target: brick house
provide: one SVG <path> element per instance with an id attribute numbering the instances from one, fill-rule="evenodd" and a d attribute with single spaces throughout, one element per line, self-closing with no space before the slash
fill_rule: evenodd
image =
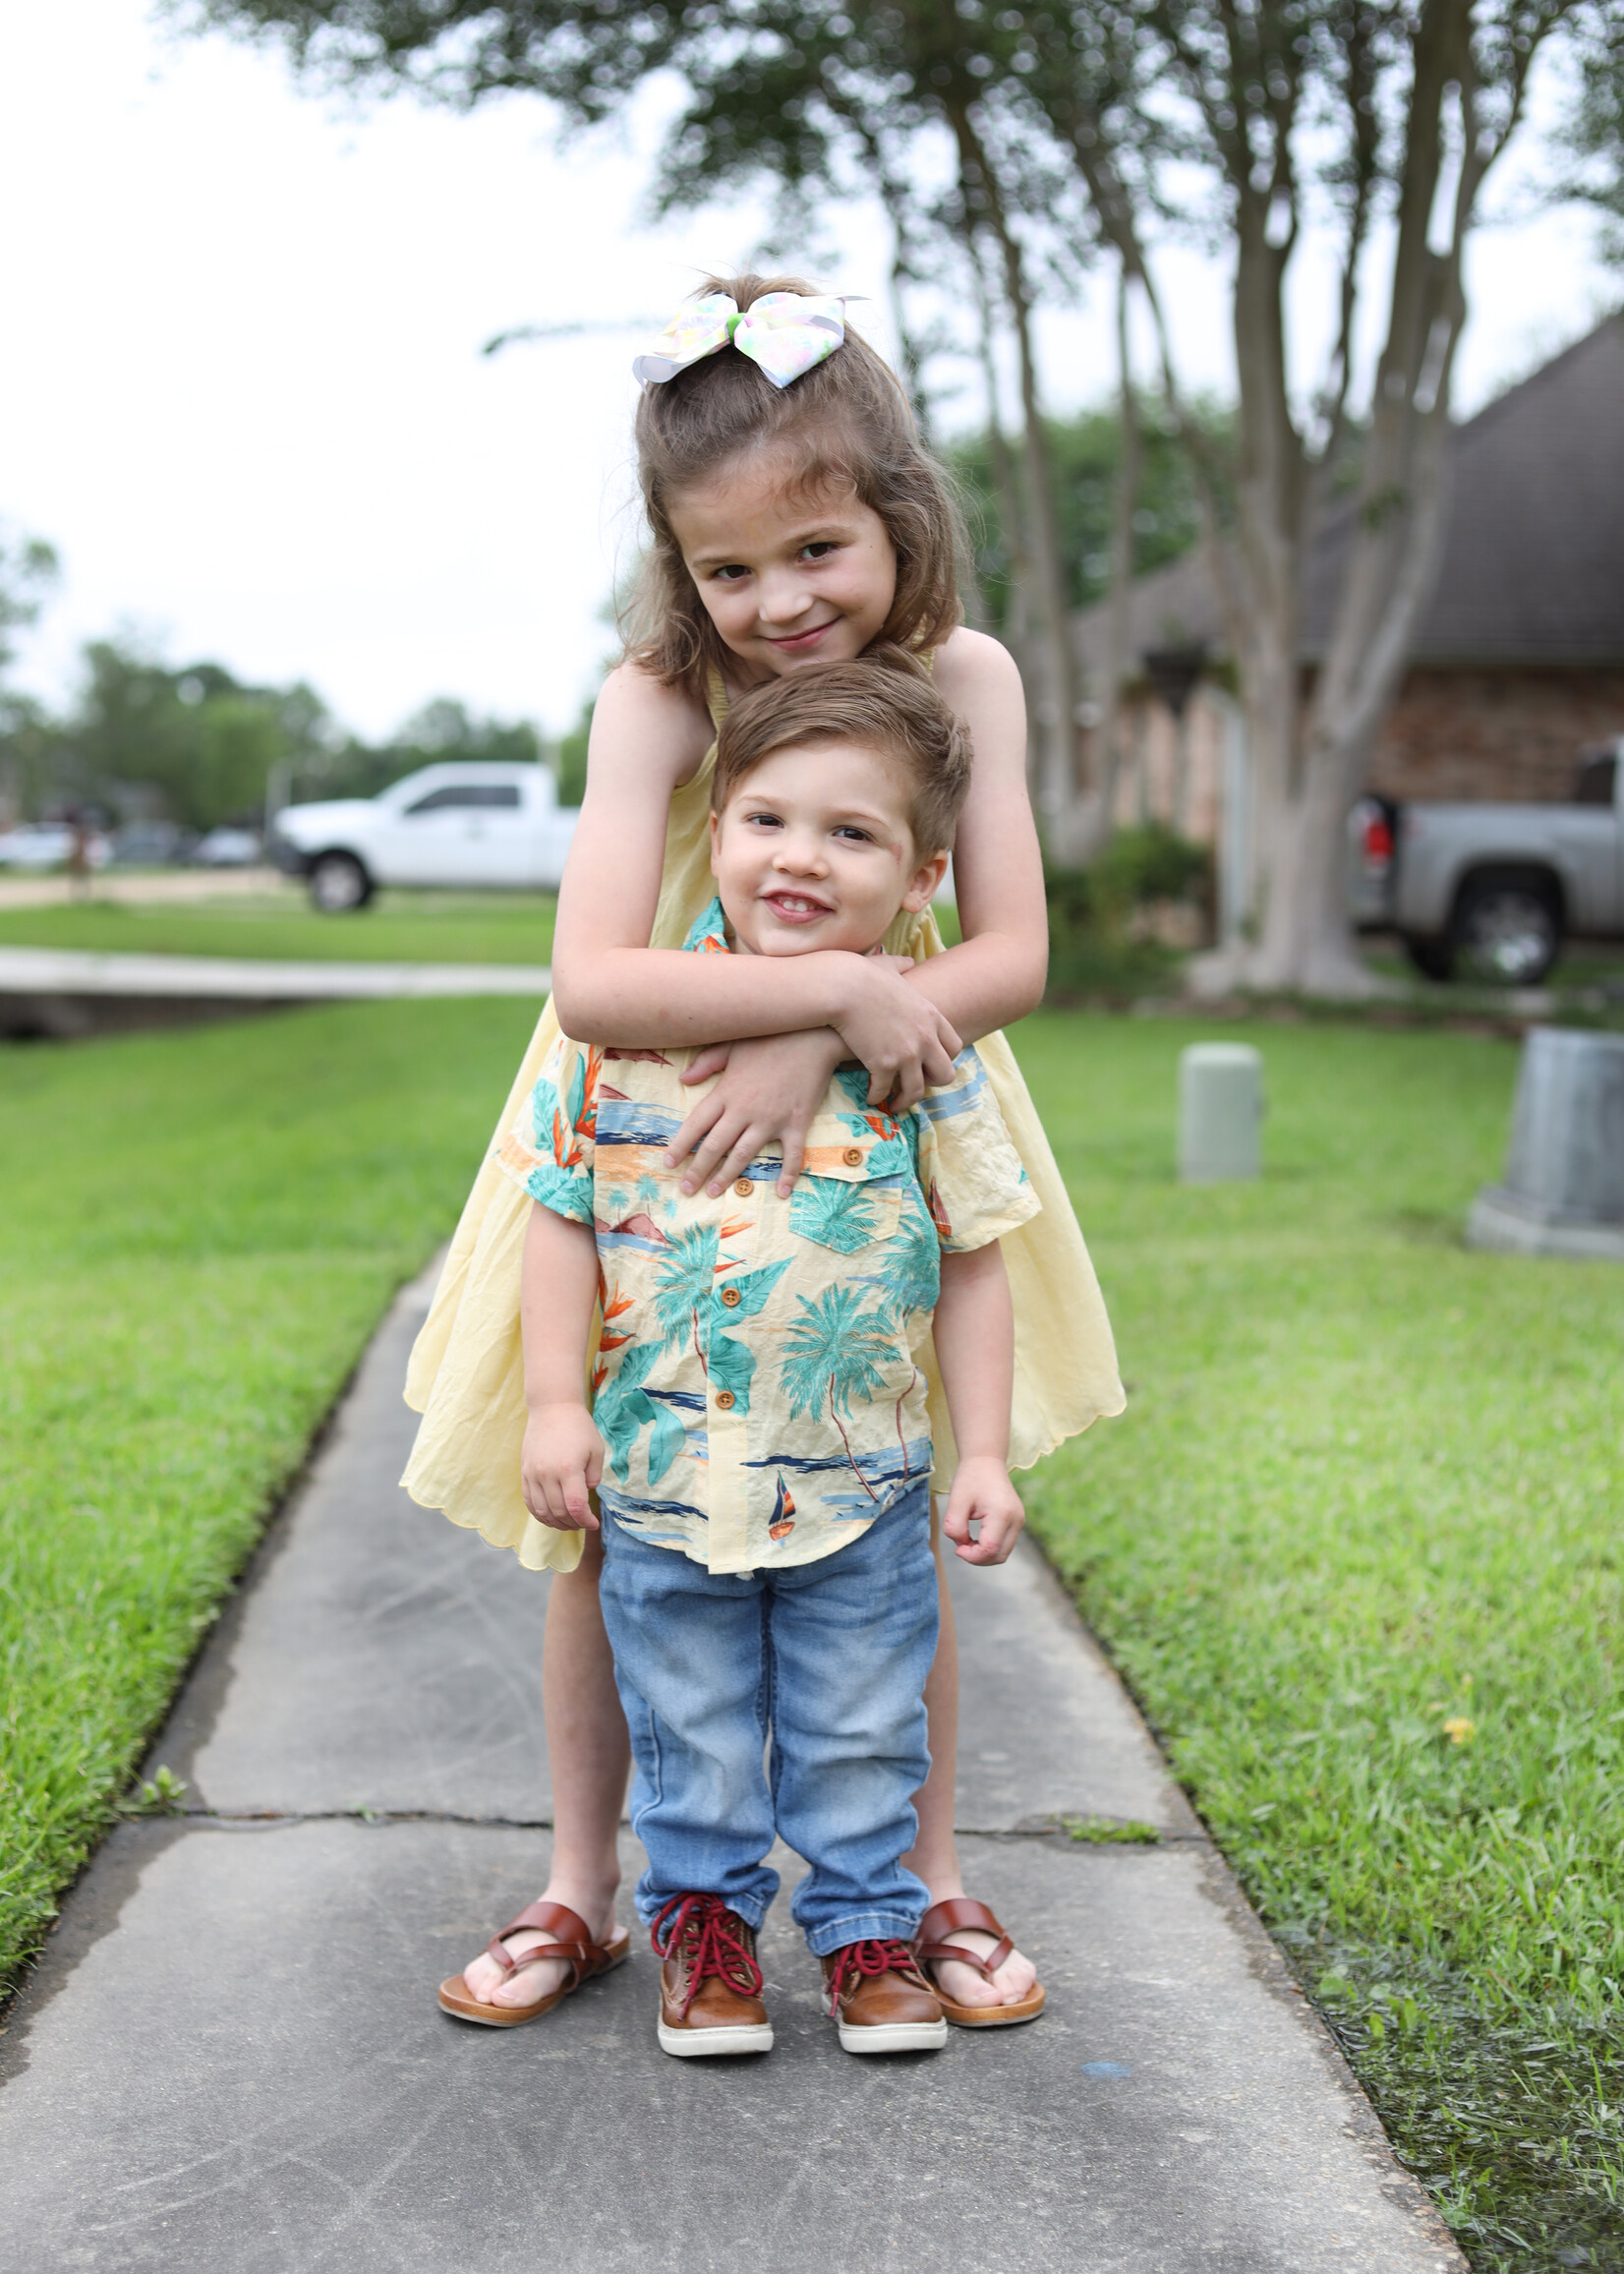
<path id="1" fill-rule="evenodd" d="M 1409 670 L 1374 754 L 1369 787 L 1394 798 L 1560 799 L 1570 794 L 1581 748 L 1624 731 L 1624 313 L 1613 317 L 1457 430 L 1450 518 L 1439 583 L 1420 627 Z M 1244 738 L 1225 673 L 1218 605 L 1199 553 L 1138 580 L 1131 599 L 1131 651 L 1141 667 L 1128 714 L 1129 760 L 1117 792 L 1119 820 L 1160 815 L 1206 842 L 1221 841 L 1244 781 Z M 1301 656 L 1307 680 L 1325 653 L 1347 541 L 1348 517 L 1328 523 L 1305 567 Z M 1073 619 L 1082 668 L 1096 691 L 1105 656 L 1105 610 L 1100 604 Z M 1180 721 L 1173 711 L 1204 658 Z"/>

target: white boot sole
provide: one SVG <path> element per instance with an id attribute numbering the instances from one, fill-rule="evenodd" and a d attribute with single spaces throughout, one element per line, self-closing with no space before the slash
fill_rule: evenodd
<path id="1" fill-rule="evenodd" d="M 945 2017 L 939 2021 L 869 2026 L 838 2024 L 840 2042 L 842 2050 L 855 2055 L 871 2055 L 939 2050 L 947 2043 L 949 2025 Z"/>
<path id="2" fill-rule="evenodd" d="M 767 2053 L 774 2047 L 774 2033 L 771 2023 L 695 2029 L 671 2028 L 662 2020 L 657 2025 L 660 2046 L 667 2054 L 679 2058 L 705 2058 Z"/>

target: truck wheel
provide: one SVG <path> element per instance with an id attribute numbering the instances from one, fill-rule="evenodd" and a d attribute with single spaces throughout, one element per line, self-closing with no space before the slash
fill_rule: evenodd
<path id="1" fill-rule="evenodd" d="M 1403 943 L 1407 956 L 1414 966 L 1423 977 L 1445 983 L 1452 978 L 1454 971 L 1454 950 L 1450 938 L 1424 938 L 1417 936 L 1406 936 Z"/>
<path id="2" fill-rule="evenodd" d="M 1458 899 L 1451 934 L 1460 974 L 1484 984 L 1531 988 L 1544 979 L 1564 945 L 1560 904 L 1550 885 L 1536 877 L 1485 877 L 1467 882 Z"/>
<path id="3" fill-rule="evenodd" d="M 366 906 L 375 894 L 374 882 L 362 862 L 350 852 L 332 851 L 320 854 L 313 864 L 310 874 L 310 889 L 313 905 L 319 913 L 355 912 Z"/>

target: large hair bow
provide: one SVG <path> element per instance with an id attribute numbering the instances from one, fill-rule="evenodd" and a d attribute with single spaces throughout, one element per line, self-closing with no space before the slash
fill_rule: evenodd
<path id="1" fill-rule="evenodd" d="M 749 358 L 781 389 L 826 359 L 844 339 L 843 303 L 841 299 L 780 291 L 761 296 L 742 314 L 730 294 L 716 291 L 683 308 L 660 335 L 651 352 L 640 355 L 633 362 L 633 375 L 645 384 L 664 383 L 687 367 L 730 345 Z"/>

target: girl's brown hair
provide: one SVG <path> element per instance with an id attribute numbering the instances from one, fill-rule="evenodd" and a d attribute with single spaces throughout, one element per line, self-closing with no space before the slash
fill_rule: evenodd
<path id="1" fill-rule="evenodd" d="M 731 345 L 644 389 L 634 421 L 640 483 L 653 544 L 641 571 L 626 629 L 627 654 L 666 684 L 683 686 L 704 701 L 710 671 L 723 670 L 726 653 L 686 567 L 668 518 L 671 498 L 749 452 L 774 447 L 789 457 L 797 489 L 850 491 L 884 521 L 897 557 L 896 597 L 879 638 L 920 653 L 941 645 L 961 619 L 958 570 L 968 549 L 948 478 L 922 445 L 904 390 L 882 357 L 848 325 L 842 346 L 782 390 Z M 815 288 L 794 277 L 708 278 L 699 291 L 729 293 L 741 312 L 770 292 L 810 295 Z"/>
<path id="2" fill-rule="evenodd" d="M 712 809 L 721 813 L 740 784 L 778 750 L 797 746 L 855 741 L 891 757 L 909 782 L 908 817 L 915 849 L 921 857 L 952 849 L 957 822 L 971 784 L 971 750 L 967 730 L 935 687 L 926 670 L 911 652 L 877 642 L 860 659 L 773 678 L 749 691 L 730 707 L 720 729 L 712 790 Z"/>

